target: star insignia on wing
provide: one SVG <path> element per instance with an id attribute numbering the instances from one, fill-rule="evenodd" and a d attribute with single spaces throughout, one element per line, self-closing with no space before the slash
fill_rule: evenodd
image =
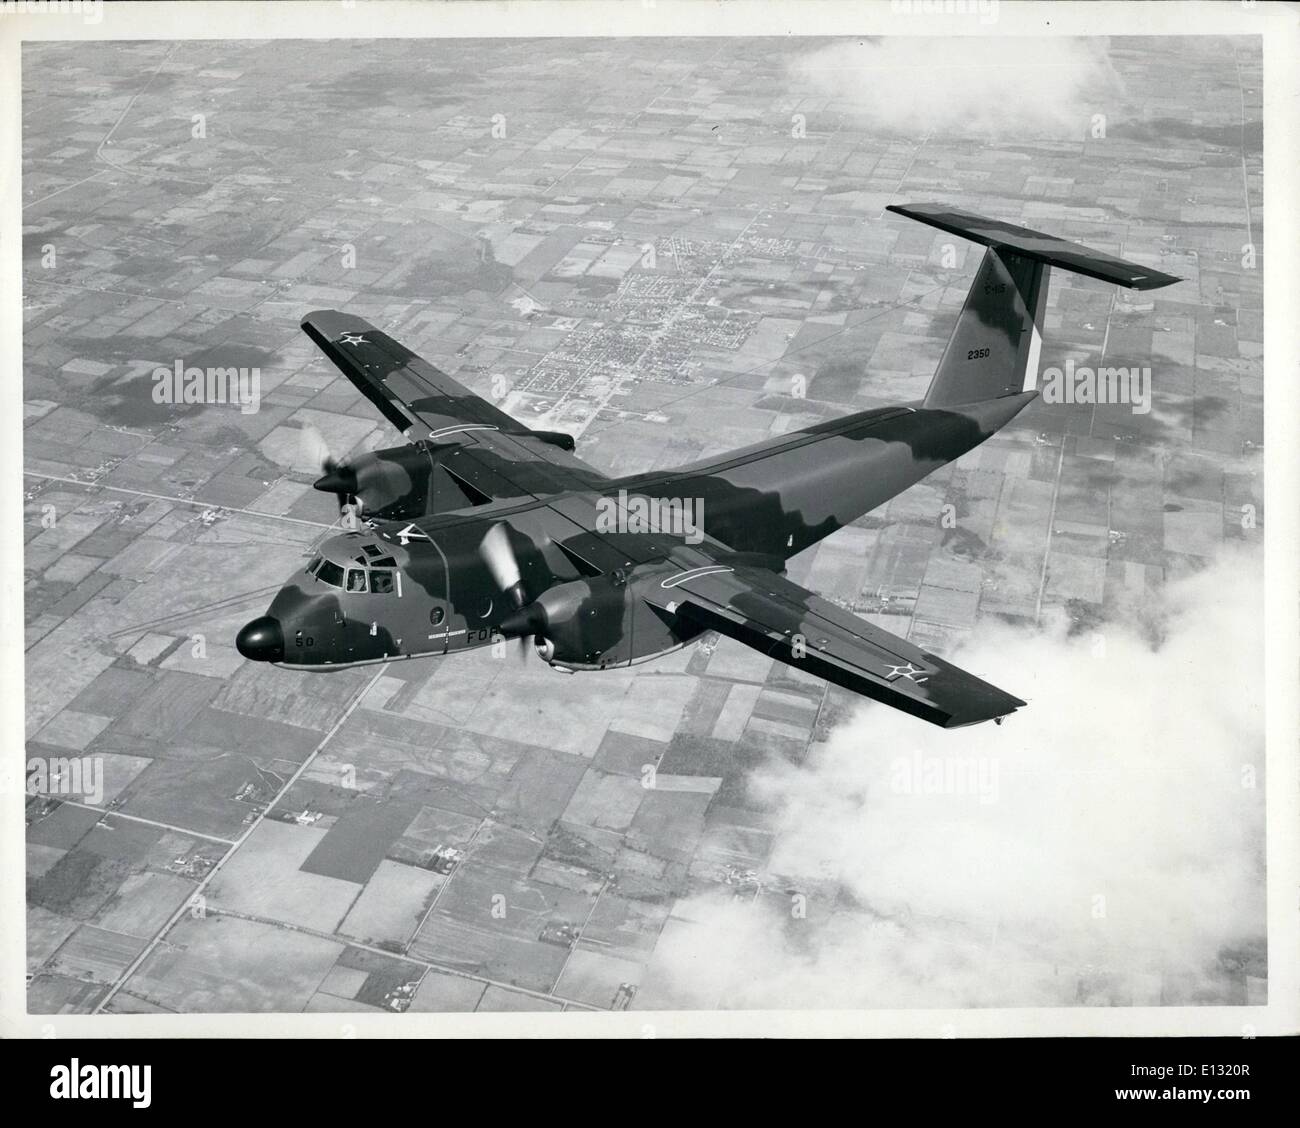
<path id="1" fill-rule="evenodd" d="M 352 345 L 359 345 L 367 342 L 364 334 L 356 333 L 347 333 L 345 332 L 340 339 L 342 343 Z"/>
<path id="2" fill-rule="evenodd" d="M 909 662 L 903 665 L 890 665 L 886 679 L 891 681 L 899 677 L 904 677 L 919 684 L 928 679 L 915 677 L 926 672 L 923 668 L 916 667 Z"/>

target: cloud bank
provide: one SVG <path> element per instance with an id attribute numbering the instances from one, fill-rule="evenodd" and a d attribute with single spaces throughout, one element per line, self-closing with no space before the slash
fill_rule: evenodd
<path id="1" fill-rule="evenodd" d="M 1112 112 L 1123 86 L 1109 59 L 1105 40 L 997 38 L 940 39 L 893 37 L 834 44 L 811 52 L 792 62 L 792 81 L 831 103 L 828 109 L 865 117 L 878 129 L 916 137 L 978 135 L 1004 141 L 1047 139 L 1078 141 L 1084 137 L 1094 114 Z"/>
<path id="2" fill-rule="evenodd" d="M 1262 574 L 1257 554 L 1233 550 L 1205 572 L 1169 584 L 1141 622 L 1104 625 L 1100 634 L 1070 637 L 1064 620 L 1034 633 L 984 621 L 959 664 L 1030 701 L 1003 725 L 941 731 L 877 705 L 865 705 L 800 767 L 771 764 L 750 783 L 770 809 L 775 838 L 762 894 L 752 903 L 707 894 L 681 903 L 656 955 L 656 985 L 643 1004 L 770 1007 L 1002 1006 L 1235 1002 L 1230 952 L 1253 947 L 1257 966 L 1265 932 L 1263 838 Z M 807 896 L 807 916 L 800 916 L 793 893 Z"/>

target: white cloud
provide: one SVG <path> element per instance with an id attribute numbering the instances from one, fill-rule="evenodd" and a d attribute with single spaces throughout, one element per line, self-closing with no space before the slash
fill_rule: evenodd
<path id="1" fill-rule="evenodd" d="M 835 44 L 810 52 L 791 63 L 793 82 L 832 102 L 830 109 L 867 117 L 878 129 L 915 136 L 976 134 L 1006 141 L 1038 139 L 1083 140 L 1094 114 L 1112 112 L 1122 84 L 1106 53 L 1106 40 L 977 37 L 937 39 L 902 36 Z"/>
<path id="2" fill-rule="evenodd" d="M 962 665 L 1030 702 L 1003 724 L 942 731 L 877 705 L 866 705 L 802 766 L 770 765 L 751 782 L 771 807 L 776 838 L 768 869 L 809 894 L 809 918 L 793 918 L 784 888 L 750 908 L 709 895 L 682 903 L 674 914 L 692 921 L 661 942 L 645 1005 L 657 994 L 683 1005 L 776 1006 L 1067 1005 L 1079 1002 L 1157 1003 L 1163 997 L 1227 999 L 1219 952 L 1264 937 L 1261 579 L 1257 556 L 1234 549 L 1203 573 L 1168 584 L 1143 623 L 1103 625 L 1104 657 L 1092 636 L 1068 637 L 1063 621 L 1034 634 L 982 620 L 970 648 L 954 657 Z M 996 781 L 995 803 L 971 794 L 906 794 L 898 788 L 897 770 L 920 761 L 975 758 Z M 850 897 L 834 906 L 828 894 L 838 887 Z M 1258 775 L 1258 787 L 1242 786 L 1249 771 Z"/>

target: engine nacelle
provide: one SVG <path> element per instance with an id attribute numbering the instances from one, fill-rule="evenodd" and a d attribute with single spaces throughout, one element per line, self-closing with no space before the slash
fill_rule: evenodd
<path id="1" fill-rule="evenodd" d="M 640 596 L 651 585 L 655 586 L 675 569 L 656 564 L 563 583 L 549 589 L 505 623 L 501 629 L 511 634 L 532 634 L 537 655 L 555 667 L 577 670 L 600 670 L 622 665 L 674 649 L 702 633 L 702 627 L 661 614 Z"/>
<path id="2" fill-rule="evenodd" d="M 407 519 L 471 507 L 489 500 L 445 463 L 454 463 L 457 449 L 454 445 L 437 446 L 429 443 L 416 443 L 361 454 L 330 470 L 313 484 L 316 489 L 339 496 L 356 498 L 363 515 L 385 520 Z"/>
<path id="3" fill-rule="evenodd" d="M 630 651 L 630 636 L 626 628 L 630 596 L 629 588 L 621 575 L 607 574 L 559 584 L 545 591 L 502 628 L 509 633 L 533 633 L 537 655 L 552 665 L 578 669 L 597 669 L 617 662 L 621 653 Z"/>

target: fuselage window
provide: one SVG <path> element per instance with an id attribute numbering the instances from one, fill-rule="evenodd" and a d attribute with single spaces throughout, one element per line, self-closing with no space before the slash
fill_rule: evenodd
<path id="1" fill-rule="evenodd" d="M 430 613 L 430 620 L 433 625 L 437 626 L 443 622 L 445 615 L 443 609 L 439 607 L 435 607 Z"/>
<path id="2" fill-rule="evenodd" d="M 347 585 L 346 589 L 348 592 L 363 593 L 367 591 L 366 573 L 364 569 L 355 569 L 348 569 L 347 578 Z"/>
<path id="3" fill-rule="evenodd" d="M 344 573 L 342 568 L 334 562 L 326 560 L 322 562 L 316 574 L 317 579 L 333 587 L 338 588 L 342 587 Z"/>
<path id="4" fill-rule="evenodd" d="M 391 594 L 394 590 L 393 573 L 389 571 L 375 570 L 370 573 L 371 592 L 375 594 Z"/>

